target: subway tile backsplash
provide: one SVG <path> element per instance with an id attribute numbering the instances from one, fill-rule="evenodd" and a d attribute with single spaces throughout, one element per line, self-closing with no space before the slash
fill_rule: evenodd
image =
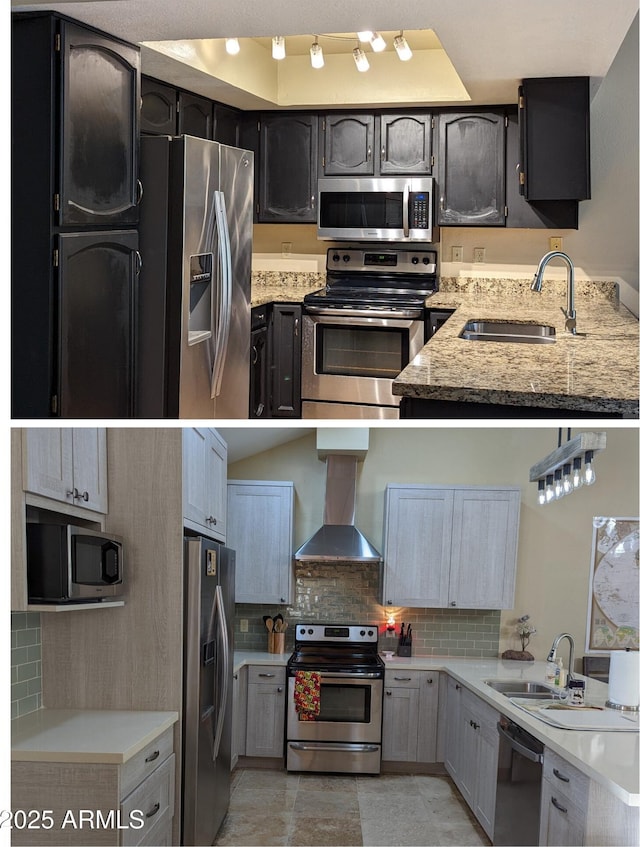
<path id="1" fill-rule="evenodd" d="M 42 707 L 41 682 L 41 641 L 40 614 L 31 612 L 11 612 L 11 719 L 16 718 L 37 710 Z"/>
<path id="2" fill-rule="evenodd" d="M 388 610 L 379 603 L 380 589 L 380 573 L 377 565 L 361 563 L 306 563 L 296 563 L 294 603 L 290 606 L 273 606 L 236 604 L 235 648 L 241 650 L 267 650 L 267 635 L 263 620 L 264 615 L 276 615 L 279 611 L 289 624 L 285 640 L 285 651 L 290 651 L 293 646 L 295 624 L 304 621 L 316 621 L 341 623 L 362 622 L 379 624 L 380 632 L 380 649 L 395 650 L 401 621 L 412 624 L 413 655 L 495 658 L 499 651 L 500 610 L 430 609 L 396 609 L 397 635 L 389 635 L 383 630 Z M 241 632 L 241 620 L 248 621 L 248 632 Z"/>

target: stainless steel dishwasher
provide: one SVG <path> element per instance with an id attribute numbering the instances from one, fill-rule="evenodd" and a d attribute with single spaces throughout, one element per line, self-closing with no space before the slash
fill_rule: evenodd
<path id="1" fill-rule="evenodd" d="M 500 740 L 499 745 L 498 770 L 493 844 L 497 847 L 520 847 L 524 845 L 539 845 L 540 802 L 544 745 L 508 718 L 501 716 L 497 726 Z"/>

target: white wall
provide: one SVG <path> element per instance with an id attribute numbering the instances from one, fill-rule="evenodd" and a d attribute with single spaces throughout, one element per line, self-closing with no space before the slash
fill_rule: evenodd
<path id="1" fill-rule="evenodd" d="M 520 485 L 522 499 L 515 609 L 502 612 L 501 650 L 514 647 L 512 622 L 520 615 L 529 613 L 538 631 L 529 648 L 536 658 L 544 659 L 555 635 L 566 629 L 575 636 L 578 657 L 584 652 L 593 516 L 638 516 L 639 435 L 636 427 L 597 427 L 607 432 L 607 449 L 596 459 L 597 483 L 545 508 L 536 504 L 537 485 L 528 482 L 529 468 L 557 447 L 558 429 L 554 427 L 525 428 L 509 427 L 438 428 L 381 426 L 371 428 L 369 451 L 359 468 L 356 524 L 382 550 L 384 486 L 389 483 Z M 302 543 L 322 522 L 325 464 L 317 458 L 314 434 L 230 466 L 229 478 L 294 480 L 296 490 L 294 545 Z"/>

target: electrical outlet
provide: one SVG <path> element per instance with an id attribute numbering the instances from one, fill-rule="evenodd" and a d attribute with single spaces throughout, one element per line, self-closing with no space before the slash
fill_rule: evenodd
<path id="1" fill-rule="evenodd" d="M 550 251 L 562 251 L 563 247 L 563 241 L 562 237 L 549 237 L 549 247 Z"/>
<path id="2" fill-rule="evenodd" d="M 485 248 L 481 247 L 475 247 L 473 254 L 473 259 L 474 263 L 483 263 L 485 260 Z"/>
<path id="3" fill-rule="evenodd" d="M 463 248 L 460 246 L 452 246 L 451 251 L 451 262 L 463 262 Z"/>
<path id="4" fill-rule="evenodd" d="M 248 619 L 240 619 L 240 632 L 248 632 Z"/>
<path id="5" fill-rule="evenodd" d="M 292 242 L 282 242 L 281 246 L 282 256 L 285 257 L 290 257 L 292 250 Z"/>

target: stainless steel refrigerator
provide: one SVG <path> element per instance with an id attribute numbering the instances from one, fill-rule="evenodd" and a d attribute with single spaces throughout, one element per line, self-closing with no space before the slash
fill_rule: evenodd
<path id="1" fill-rule="evenodd" d="M 144 135 L 141 139 L 141 179 L 144 191 L 140 205 L 140 253 L 142 258 L 137 313 L 135 416 L 145 418 L 249 418 L 250 319 L 253 185 L 253 152 L 186 135 L 177 137 Z"/>
<path id="2" fill-rule="evenodd" d="M 209 539 L 201 537 L 184 537 L 184 635 L 181 845 L 211 845 L 227 812 L 230 793 L 232 729 L 233 621 L 235 589 L 235 551 Z"/>

